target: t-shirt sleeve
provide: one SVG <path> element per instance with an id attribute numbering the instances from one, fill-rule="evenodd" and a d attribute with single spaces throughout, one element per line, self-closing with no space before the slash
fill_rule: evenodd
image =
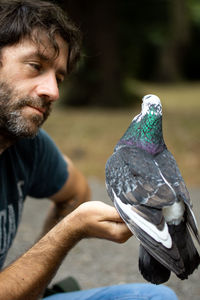
<path id="1" fill-rule="evenodd" d="M 35 160 L 32 173 L 29 192 L 29 196 L 40 198 L 50 197 L 51 196 L 60 190 L 66 181 L 68 177 L 67 164 L 62 155 L 52 140 L 44 130 L 40 130 L 36 138 L 35 143 L 35 152 L 36 150 Z"/>

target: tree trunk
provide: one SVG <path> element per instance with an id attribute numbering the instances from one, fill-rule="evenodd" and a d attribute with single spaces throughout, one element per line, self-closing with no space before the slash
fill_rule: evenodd
<path id="1" fill-rule="evenodd" d="M 169 1 L 169 36 L 166 40 L 166 42 L 163 46 L 161 50 L 159 59 L 158 63 L 158 67 L 156 76 L 158 80 L 165 81 L 175 81 L 181 79 L 182 72 L 181 68 L 182 62 L 186 53 L 187 47 L 189 41 L 190 35 L 190 29 L 188 15 L 187 5 L 185 0 L 178 0 L 174 1 Z"/>
<path id="2" fill-rule="evenodd" d="M 84 60 L 81 65 L 80 70 L 73 76 L 69 86 L 67 103 L 71 105 L 84 105 L 117 106 L 122 105 L 126 96 L 123 89 L 120 66 L 119 46 L 117 29 L 116 0 L 103 0 L 99 1 L 83 0 L 67 0 L 61 4 L 80 28 L 83 33 L 83 38 Z"/>

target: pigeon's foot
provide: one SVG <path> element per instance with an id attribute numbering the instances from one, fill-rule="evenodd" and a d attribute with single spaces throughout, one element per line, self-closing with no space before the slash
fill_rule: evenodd
<path id="1" fill-rule="evenodd" d="M 141 273 L 145 280 L 154 284 L 161 284 L 169 280 L 171 272 L 156 260 L 148 253 L 142 245 L 140 245 L 139 264 L 139 269 Z"/>

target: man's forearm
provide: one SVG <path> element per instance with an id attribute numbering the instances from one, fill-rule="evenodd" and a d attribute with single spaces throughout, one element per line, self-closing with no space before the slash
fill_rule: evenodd
<path id="1" fill-rule="evenodd" d="M 81 203 L 73 202 L 72 203 L 68 202 L 70 203 L 57 205 L 54 203 L 52 203 L 49 210 L 42 228 L 41 237 L 43 236 L 52 228 L 66 216 L 68 215 L 76 209 L 80 204 Z"/>
<path id="2" fill-rule="evenodd" d="M 63 259 L 67 253 L 81 238 L 75 223 L 72 214 L 58 224 L 26 253 L 0 273 L 0 299 L 13 300 L 36 300 L 42 295 L 46 287 L 55 274 Z"/>
<path id="3" fill-rule="evenodd" d="M 87 181 L 85 177 L 73 166 L 71 161 L 68 160 L 69 177 L 64 186 L 59 192 L 51 197 L 52 203 L 44 224 L 43 229 L 41 236 L 45 234 L 64 217 L 69 214 L 73 211 L 81 204 L 90 200 L 91 194 L 89 186 Z"/>
<path id="4" fill-rule="evenodd" d="M 46 287 L 55 274 L 63 259 L 70 249 L 80 240 L 85 237 L 93 237 L 106 239 L 120 243 L 125 242 L 132 234 L 122 220 L 116 210 L 116 209 L 104 203 L 95 201 L 91 201 L 81 205 L 73 212 L 61 221 L 52 229 L 27 252 L 12 264 L 0 273 L 0 300 L 37 300 L 43 293 Z"/>

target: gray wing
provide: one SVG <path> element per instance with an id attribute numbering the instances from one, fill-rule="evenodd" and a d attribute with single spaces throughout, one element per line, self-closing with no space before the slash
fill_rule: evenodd
<path id="1" fill-rule="evenodd" d="M 176 200 L 176 195 L 172 187 L 166 183 L 165 179 L 161 175 L 155 162 L 154 161 L 153 156 L 149 154 L 145 151 L 134 148 L 126 147 L 122 148 L 111 156 L 106 165 L 106 181 L 109 186 L 115 191 L 116 195 L 120 197 L 124 203 L 128 203 L 136 205 L 140 204 L 157 208 L 161 208 L 164 206 L 173 204 Z"/>
<path id="2" fill-rule="evenodd" d="M 158 164 L 161 171 L 163 175 L 167 181 L 172 187 L 176 194 L 176 196 L 179 201 L 183 201 L 186 205 L 186 217 L 188 225 L 190 229 L 193 233 L 200 244 L 200 239 L 196 222 L 195 217 L 192 211 L 192 204 L 190 198 L 189 193 L 186 186 L 176 162 L 172 154 L 166 149 L 161 153 L 155 157 L 155 160 Z"/>
<path id="3" fill-rule="evenodd" d="M 160 169 L 167 182 L 171 185 L 175 192 L 177 197 L 179 200 L 183 200 L 187 205 L 191 206 L 191 203 L 189 194 L 176 162 L 172 154 L 166 149 L 164 151 L 159 154 L 155 157 L 155 160 L 159 166 Z"/>

